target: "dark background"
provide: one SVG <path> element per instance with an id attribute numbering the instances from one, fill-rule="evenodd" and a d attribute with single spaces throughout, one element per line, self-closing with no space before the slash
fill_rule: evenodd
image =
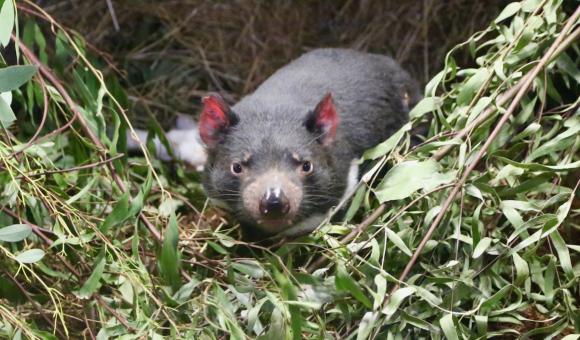
<path id="1" fill-rule="evenodd" d="M 453 0 L 393 1 L 389 0 L 265 1 L 254 0 L 220 1 L 186 0 L 178 1 L 110 0 L 111 10 L 106 0 L 93 1 L 79 0 L 46 0 L 37 2 L 59 21 L 81 33 L 94 48 L 104 52 L 111 63 L 106 70 L 117 68 L 130 95 L 131 113 L 138 126 L 154 116 L 166 129 L 177 111 L 196 115 L 201 97 L 209 91 L 219 91 L 231 102 L 252 90 L 275 70 L 308 49 L 319 47 L 337 46 L 387 54 L 397 59 L 423 85 L 441 69 L 447 52 L 455 45 L 488 25 L 508 2 L 496 0 L 481 1 Z M 459 65 L 466 64 L 465 51 L 454 55 Z"/>

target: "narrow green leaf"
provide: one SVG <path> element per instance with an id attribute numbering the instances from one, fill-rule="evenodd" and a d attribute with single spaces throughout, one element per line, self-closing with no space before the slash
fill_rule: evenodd
<path id="1" fill-rule="evenodd" d="M 88 194 L 88 193 L 92 188 L 99 178 L 98 176 L 95 176 L 77 193 L 73 196 L 66 200 L 66 203 L 70 205 L 71 204 L 72 204 L 81 198 Z"/>
<path id="2" fill-rule="evenodd" d="M 520 257 L 518 253 L 513 253 L 512 256 L 514 263 L 514 264 L 516 271 L 516 279 L 515 281 L 516 285 L 521 285 L 529 276 L 529 269 L 528 265 L 526 261 Z"/>
<path id="3" fill-rule="evenodd" d="M 477 258 L 481 256 L 489 247 L 491 243 L 492 239 L 488 237 L 483 237 L 485 238 L 482 238 L 474 249 L 473 254 L 473 258 Z"/>
<path id="4" fill-rule="evenodd" d="M 372 309 L 372 304 L 370 300 L 359 286 L 352 278 L 343 266 L 339 266 L 337 272 L 335 279 L 335 283 L 336 287 L 339 291 L 346 291 L 350 293 L 360 302 L 367 308 Z"/>
<path id="5" fill-rule="evenodd" d="M 496 24 L 515 15 L 521 8 L 521 3 L 519 2 L 514 2 L 507 5 L 494 21 Z"/>
<path id="6" fill-rule="evenodd" d="M 173 212 L 170 216 L 169 222 L 164 235 L 161 253 L 158 263 L 160 271 L 163 277 L 169 285 L 176 289 L 180 286 L 180 257 L 177 249 L 179 232 L 178 228 L 177 219 Z"/>
<path id="7" fill-rule="evenodd" d="M 433 306 L 438 306 L 442 304 L 443 300 L 428 290 L 420 286 L 413 286 L 416 290 L 417 295 L 429 303 Z"/>
<path id="8" fill-rule="evenodd" d="M 85 299 L 90 298 L 100 285 L 100 280 L 103 274 L 106 262 L 104 255 L 100 255 L 95 262 L 96 262 L 95 268 L 89 277 L 80 289 L 77 295 L 81 298 Z"/>
<path id="9" fill-rule="evenodd" d="M 363 340 L 368 338 L 372 330 L 376 323 L 377 317 L 378 316 L 376 312 L 368 311 L 370 312 L 366 312 L 361 321 L 358 328 L 357 336 L 356 340 Z"/>
<path id="10" fill-rule="evenodd" d="M 403 287 L 394 292 L 391 297 L 388 303 L 382 311 L 386 315 L 388 319 L 396 312 L 405 299 L 415 293 L 416 289 L 413 287 Z"/>
<path id="11" fill-rule="evenodd" d="M 7 128 L 11 126 L 16 119 L 16 117 L 13 111 L 8 103 L 6 103 L 3 97 L 0 97 L 0 121 L 1 127 Z"/>
<path id="12" fill-rule="evenodd" d="M 412 256 L 412 252 L 411 251 L 400 237 L 395 232 L 390 229 L 386 227 L 384 227 L 385 231 L 387 234 L 388 239 L 390 239 L 393 243 L 398 248 L 404 253 L 408 256 L 410 257 Z"/>
<path id="13" fill-rule="evenodd" d="M 11 91 L 18 88 L 25 83 L 28 82 L 37 71 L 38 68 L 36 66 L 28 65 L 17 65 L 15 66 L 10 66 L 0 69 L 0 93 L 4 92 Z"/>
<path id="14" fill-rule="evenodd" d="M 39 261 L 44 257 L 45 253 L 43 250 L 39 249 L 31 249 L 20 253 L 16 256 L 16 260 L 21 263 L 26 264 L 31 264 Z"/>
<path id="15" fill-rule="evenodd" d="M 5 47 L 9 44 L 12 31 L 14 27 L 15 17 L 15 12 L 14 5 L 12 0 L 5 0 L 0 9 L 0 45 Z M 1 92 L 5 91 L 0 91 Z"/>
<path id="16" fill-rule="evenodd" d="M 29 225 L 25 224 L 15 224 L 10 226 L 4 227 L 0 229 L 0 241 L 9 242 L 17 242 L 21 241 L 27 237 L 32 233 L 32 229 Z"/>
<path id="17" fill-rule="evenodd" d="M 409 196 L 420 189 L 429 190 L 443 184 L 451 182 L 455 177 L 455 173 L 438 173 L 439 165 L 433 160 L 430 159 L 425 161 L 418 161 L 412 160 L 401 163 L 392 168 L 385 176 L 383 180 L 375 191 L 375 194 L 381 202 L 403 199 Z"/>
<path id="18" fill-rule="evenodd" d="M 109 228 L 117 225 L 121 223 L 126 220 L 129 216 L 131 212 L 129 208 L 129 192 L 127 191 L 121 196 L 115 205 L 112 211 L 106 218 L 100 228 L 101 232 L 106 233 Z"/>
<path id="19" fill-rule="evenodd" d="M 469 103 L 480 88 L 483 85 L 490 74 L 486 68 L 482 68 L 477 70 L 461 88 L 461 89 L 457 96 L 457 104 L 460 106 L 469 104 Z"/>
<path id="20" fill-rule="evenodd" d="M 435 111 L 435 110 L 439 109 L 443 102 L 443 100 L 439 97 L 427 97 L 418 102 L 415 106 L 409 113 L 409 118 L 412 119 L 418 118 L 429 112 Z"/>
<path id="21" fill-rule="evenodd" d="M 551 239 L 558 256 L 560 265 L 566 276 L 571 281 L 574 277 L 574 271 L 572 265 L 572 263 L 569 252 L 567 248 L 564 240 L 557 230 L 556 230 L 549 235 Z"/>
<path id="22" fill-rule="evenodd" d="M 459 340 L 459 337 L 455 327 L 452 314 L 447 314 L 441 318 L 439 322 L 442 330 L 448 340 Z"/>
<path id="23" fill-rule="evenodd" d="M 394 134 L 385 141 L 372 148 L 368 150 L 363 154 L 362 159 L 366 160 L 370 160 L 378 158 L 387 154 L 398 144 L 405 132 L 409 131 L 413 125 L 411 123 L 407 123 L 402 127 Z"/>
<path id="24" fill-rule="evenodd" d="M 264 270 L 258 261 L 252 260 L 240 260 L 231 264 L 231 266 L 241 273 L 248 275 L 254 279 L 258 279 L 263 278 L 266 274 Z"/>
<path id="25" fill-rule="evenodd" d="M 489 311 L 495 307 L 508 292 L 512 290 L 512 285 L 505 285 L 498 291 L 489 298 L 484 301 L 481 306 L 481 310 L 484 311 Z"/>

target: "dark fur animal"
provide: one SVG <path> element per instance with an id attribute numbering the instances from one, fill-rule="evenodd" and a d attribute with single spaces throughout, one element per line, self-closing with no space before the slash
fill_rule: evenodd
<path id="1" fill-rule="evenodd" d="M 203 183 L 209 197 L 228 209 L 247 228 L 254 229 L 264 236 L 275 234 L 290 234 L 312 230 L 321 222 L 324 216 L 358 180 L 358 167 L 355 162 L 365 150 L 383 141 L 400 128 L 408 119 L 409 109 L 419 97 L 418 88 L 408 74 L 389 57 L 343 49 L 319 49 L 309 52 L 277 71 L 255 91 L 230 108 L 218 95 L 204 97 L 204 107 L 199 124 L 199 133 L 207 148 L 208 156 Z"/>

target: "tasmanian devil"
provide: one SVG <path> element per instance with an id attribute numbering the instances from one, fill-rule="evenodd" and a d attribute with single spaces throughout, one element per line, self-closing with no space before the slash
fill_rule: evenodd
<path id="1" fill-rule="evenodd" d="M 244 227 L 264 236 L 279 234 L 289 235 L 314 229 L 323 219 L 328 210 L 339 202 L 344 194 L 357 183 L 359 170 L 356 160 L 369 148 L 386 139 L 407 121 L 409 109 L 419 97 L 419 91 L 411 77 L 391 58 L 381 55 L 364 53 L 346 49 L 316 49 L 305 54 L 277 71 L 252 93 L 230 107 L 217 95 L 206 96 L 198 127 L 201 140 L 205 143 L 208 156 L 203 178 L 203 184 L 209 197 L 231 212 Z"/>

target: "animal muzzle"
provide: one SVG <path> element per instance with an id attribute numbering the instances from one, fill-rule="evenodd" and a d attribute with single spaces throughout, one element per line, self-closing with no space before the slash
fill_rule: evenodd
<path id="1" fill-rule="evenodd" d="M 261 229 L 270 232 L 277 232 L 286 228 L 294 223 L 299 209 L 301 205 L 303 194 L 301 184 L 296 180 L 292 179 L 289 174 L 277 169 L 273 169 L 259 175 L 248 184 L 242 191 L 244 209 Z"/>
<path id="2" fill-rule="evenodd" d="M 290 203 L 287 197 L 284 193 L 280 188 L 269 188 L 260 200 L 259 205 L 259 210 L 261 214 L 264 219 L 273 220 L 279 220 L 284 219 L 290 210 Z"/>

